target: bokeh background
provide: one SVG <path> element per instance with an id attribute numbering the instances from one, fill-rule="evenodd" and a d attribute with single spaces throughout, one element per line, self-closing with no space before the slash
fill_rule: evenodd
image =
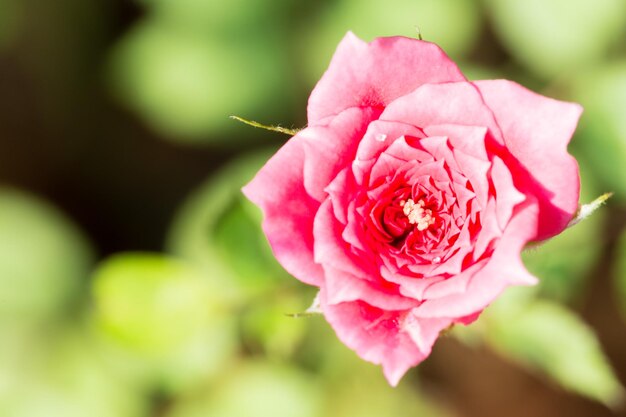
<path id="1" fill-rule="evenodd" d="M 387 0 L 383 2 L 356 0 L 48 0 L 0 0 L 0 417 L 351 417 L 626 416 L 623 403 L 626 378 L 626 0 Z M 439 43 L 472 79 L 505 77 L 550 96 L 582 103 L 586 111 L 570 148 L 581 164 L 584 203 L 609 190 L 616 193 L 607 205 L 583 223 L 524 255 L 528 268 L 542 279 L 537 288 L 508 291 L 474 326 L 452 331 L 437 342 L 433 355 L 392 390 L 377 367 L 360 360 L 337 340 L 322 317 L 290 317 L 308 308 L 316 292 L 287 275 L 274 260 L 259 227 L 261 213 L 242 198 L 239 189 L 288 137 L 242 125 L 228 118 L 229 114 L 288 127 L 304 126 L 307 96 L 327 65 L 337 43 L 349 29 L 364 39 L 387 35 L 417 36 L 417 26 L 425 39 Z"/>

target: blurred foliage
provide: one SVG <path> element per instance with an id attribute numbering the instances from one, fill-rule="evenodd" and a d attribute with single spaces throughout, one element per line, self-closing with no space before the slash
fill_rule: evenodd
<path id="1" fill-rule="evenodd" d="M 267 26 L 261 35 L 265 35 L 270 32 L 280 30 L 288 16 L 289 6 L 298 4 L 292 0 L 276 0 L 269 2 L 242 0 L 234 0 L 227 2 L 210 2 L 202 0 L 137 0 L 140 4 L 145 4 L 156 19 L 198 35 L 213 35 L 224 38 L 230 35 L 238 35 L 250 38 L 259 34 L 259 25 L 263 24 Z"/>
<path id="2" fill-rule="evenodd" d="M 626 31 L 626 2 L 621 0 L 527 0 L 522 2 L 515 0 L 485 0 L 493 20 L 494 26 L 504 45 L 514 58 L 536 74 L 546 78 L 558 76 L 564 73 L 578 71 L 582 68 L 589 67 L 607 57 L 610 47 L 616 46 L 617 40 L 622 39 Z"/>
<path id="3" fill-rule="evenodd" d="M 41 109 L 43 126 L 55 126 L 48 140 L 14 156 L 12 147 L 0 153 L 0 172 L 24 165 L 33 168 L 18 184 L 40 177 L 42 194 L 71 206 L 91 237 L 43 199 L 15 189 L 0 188 L 0 416 L 191 417 L 291 416 L 296 417 L 442 417 L 465 414 L 451 400 L 453 389 L 440 385 L 435 396 L 427 385 L 438 380 L 413 370 L 395 390 L 387 385 L 377 367 L 362 361 L 339 341 L 321 317 L 293 318 L 309 306 L 316 291 L 294 280 L 278 265 L 260 228 L 260 213 L 239 191 L 277 148 L 263 141 L 282 137 L 235 123 L 227 117 L 234 114 L 270 125 L 303 125 L 307 95 L 326 67 L 338 42 L 350 30 L 366 40 L 385 35 L 419 36 L 437 43 L 457 61 L 470 79 L 511 78 L 555 98 L 580 102 L 586 109 L 571 148 L 582 170 L 582 203 L 610 190 L 616 193 L 607 206 L 572 229 L 523 253 L 527 268 L 541 279 L 539 287 L 508 291 L 476 324 L 453 331 L 461 340 L 486 345 L 502 356 L 566 389 L 611 406 L 624 395 L 612 367 L 623 363 L 619 344 L 608 358 L 588 322 L 619 338 L 626 320 L 626 240 L 622 218 L 626 196 L 626 0 L 391 0 L 385 3 L 344 0 L 301 2 L 290 0 L 139 0 L 88 4 L 80 0 L 46 4 L 0 0 L 0 51 L 6 59 L 0 73 L 32 81 L 34 92 L 3 81 L 9 104 L 0 114 Z M 114 199 L 136 198 L 131 205 L 151 210 L 143 201 L 157 201 L 172 208 L 183 193 L 189 195 L 168 221 L 156 223 L 153 216 L 135 216 L 165 236 L 145 253 L 135 246 L 113 255 L 105 249 L 96 265 L 93 245 L 142 228 L 108 233 L 128 211 L 126 201 L 112 206 Z M 171 172 L 168 181 L 158 182 L 158 199 L 145 200 L 144 184 L 121 170 L 120 160 L 140 169 L 147 163 L 169 170 L 168 158 L 180 158 L 182 167 L 200 160 L 205 182 L 185 172 Z M 38 117 L 2 120 L 5 142 L 18 147 L 19 131 L 28 137 L 40 125 Z M 586 311 L 599 298 L 624 313 L 621 329 L 604 315 L 593 323 Z M 108 115 L 102 102 L 86 97 L 100 88 L 130 113 Z M 117 22 L 108 13 L 122 3 L 133 12 Z M 592 293 L 607 282 L 609 270 L 614 288 L 611 298 Z M 54 129 L 89 125 L 88 135 Z M 150 132 L 128 129 L 133 116 Z M 215 162 L 232 155 L 232 160 L 217 172 Z M 99 76 L 103 84 L 90 89 L 88 83 Z M 466 382 L 484 375 L 457 375 Z M 101 40 L 110 31 L 110 43 Z"/>
<path id="4" fill-rule="evenodd" d="M 15 0 L 0 0 L 0 48 L 10 43 L 18 29 L 20 17 L 20 12 L 19 3 Z"/>
<path id="5" fill-rule="evenodd" d="M 626 156 L 626 121 L 623 110 L 626 106 L 626 61 L 620 61 L 587 71 L 577 77 L 572 89 L 572 98 L 584 104 L 585 114 L 581 122 L 580 139 L 576 144 L 593 165 L 594 170 L 593 174 L 598 176 L 607 189 L 615 192 L 615 198 L 622 202 L 626 201 L 626 168 L 623 163 Z"/>
<path id="6" fill-rule="evenodd" d="M 616 261 L 612 271 L 614 287 L 615 288 L 614 295 L 615 302 L 619 305 L 620 310 L 625 321 L 626 321 L 626 233 L 622 233 L 614 254 Z"/>
<path id="7" fill-rule="evenodd" d="M 128 362 L 133 362 L 134 372 L 141 375 L 141 382 L 150 384 L 152 378 L 161 389 L 176 391 L 221 372 L 235 352 L 235 337 L 233 320 L 225 314 L 225 308 L 216 290 L 192 267 L 179 260 L 158 254 L 142 253 L 124 253 L 107 260 L 96 270 L 93 282 L 94 304 L 94 319 L 96 327 L 111 344 L 110 349 L 117 349 L 119 358 L 123 361 L 117 366 L 126 366 Z"/>
<path id="8" fill-rule="evenodd" d="M 563 387 L 602 402 L 611 407 L 619 406 L 623 400 L 625 392 L 600 346 L 594 333 L 576 314 L 557 303 L 545 300 L 537 300 L 535 296 L 536 289 L 518 288 L 511 288 L 492 305 L 487 312 L 483 314 L 482 321 L 475 331 L 482 331 L 482 337 L 501 354 L 530 368 L 540 370 Z"/>
<path id="9" fill-rule="evenodd" d="M 155 2 L 155 13 L 142 21 L 114 48 L 111 58 L 111 82 L 118 96 L 133 109 L 139 112 L 154 129 L 165 134 L 164 138 L 178 142 L 195 143 L 218 142 L 222 145 L 231 143 L 236 125 L 227 117 L 233 114 L 248 114 L 254 112 L 256 116 L 270 119 L 277 116 L 293 102 L 293 80 L 286 54 L 287 46 L 279 31 L 265 30 L 261 33 L 253 31 L 246 34 L 246 19 L 252 18 L 238 12 L 237 2 L 223 2 L 186 0 L 181 2 L 165 1 Z M 231 20 L 242 19 L 236 26 L 243 28 L 236 38 L 205 30 L 219 30 L 221 15 Z M 276 104 L 270 106 L 263 106 L 268 100 Z"/>
<path id="10" fill-rule="evenodd" d="M 93 283 L 95 302 L 99 319 L 108 332 L 122 343 L 146 353 L 160 353 L 174 349 L 185 342 L 207 322 L 211 307 L 216 303 L 206 283 L 194 270 L 175 260 L 156 254 L 122 254 L 108 260 L 97 269 Z"/>
<path id="11" fill-rule="evenodd" d="M 240 189 L 266 161 L 271 154 L 272 149 L 244 157 L 236 161 L 211 178 L 190 196 L 176 215 L 167 240 L 167 246 L 172 253 L 191 262 L 204 271 L 208 279 L 214 281 L 221 291 L 221 298 L 236 303 L 246 303 L 252 295 L 274 291 L 278 283 L 292 282 L 275 260 L 268 244 L 260 229 L 261 216 L 257 209 L 242 195 Z"/>
<path id="12" fill-rule="evenodd" d="M 587 284 L 585 280 L 603 253 L 604 249 L 602 243 L 601 228 L 606 220 L 606 210 L 599 209 L 586 219 L 559 235 L 545 242 L 541 242 L 522 253 L 522 258 L 529 271 L 542 280 L 539 290 L 542 296 L 564 303 L 573 304 L 580 300 L 584 295 Z M 585 162 L 582 155 L 577 158 L 579 162 L 582 182 L 581 187 L 581 203 L 589 203 L 602 193 L 593 180 L 593 172 Z M 571 257 L 575 250 L 578 256 Z M 589 246 L 588 242 L 597 242 Z"/>
<path id="13" fill-rule="evenodd" d="M 74 225 L 53 207 L 33 196 L 12 189 L 0 188 L 0 288 L 0 324 L 17 319 L 33 322 L 50 321 L 68 311 L 74 303 L 91 265 L 93 255 L 88 241 Z"/>
<path id="14" fill-rule="evenodd" d="M 60 328 L 55 330 L 56 334 L 43 338 L 42 334 L 36 335 L 12 334 L 7 345 L 4 339 L 0 352 L 0 365 L 3 369 L 2 378 L 10 378 L 3 387 L 0 381 L 0 414 L 4 416 L 19 417 L 31 417 L 52 416 L 75 417 L 91 416 L 98 417 L 131 417 L 145 414 L 146 407 L 144 398 L 128 384 L 121 380 L 101 361 L 89 340 L 76 330 Z"/>
<path id="15" fill-rule="evenodd" d="M 184 399 L 167 417 L 199 417 L 209 415 L 217 417 L 251 416 L 266 417 L 315 417 L 320 416 L 322 398 L 321 385 L 304 372 L 281 365 L 272 365 L 265 363 L 248 362 L 242 364 L 238 367 L 231 370 L 226 378 L 222 380 L 217 388 L 208 393 L 203 393 L 195 398 Z M 241 397 L 245 392 L 245 400 Z"/>

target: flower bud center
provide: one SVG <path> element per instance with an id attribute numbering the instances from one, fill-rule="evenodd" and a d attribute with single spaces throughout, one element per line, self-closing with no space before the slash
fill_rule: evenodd
<path id="1" fill-rule="evenodd" d="M 411 198 L 406 201 L 401 201 L 399 205 L 403 208 L 403 212 L 407 217 L 410 224 L 416 225 L 417 229 L 420 231 L 426 230 L 430 226 L 435 223 L 435 219 L 433 216 L 432 210 L 426 209 L 424 201 L 421 199 L 416 203 Z"/>

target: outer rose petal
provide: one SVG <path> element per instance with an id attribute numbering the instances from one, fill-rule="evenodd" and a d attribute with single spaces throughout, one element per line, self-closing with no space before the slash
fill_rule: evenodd
<path id="1" fill-rule="evenodd" d="M 322 284 L 324 275 L 322 267 L 314 262 L 313 249 L 313 222 L 314 216 L 319 207 L 319 203 L 309 196 L 305 190 L 303 174 L 304 156 L 302 141 L 296 136 L 287 142 L 266 164 L 257 174 L 253 180 L 242 189 L 247 198 L 261 208 L 264 214 L 263 229 L 269 241 L 275 256 L 289 273 L 306 283 L 318 286 Z"/>
<path id="2" fill-rule="evenodd" d="M 578 104 L 562 102 L 536 94 L 513 82 L 504 80 L 475 81 L 485 101 L 494 114 L 503 134 L 506 147 L 521 163 L 529 174 L 517 172 L 512 168 L 516 185 L 522 192 L 531 193 L 537 197 L 540 209 L 538 231 L 533 240 L 540 240 L 548 238 L 562 231 L 576 212 L 579 198 L 579 177 L 577 164 L 573 157 L 567 153 L 567 145 L 571 138 L 582 110 Z M 527 179 L 520 184 L 519 177 Z"/>
<path id="3" fill-rule="evenodd" d="M 402 37 L 378 38 L 368 44 L 349 32 L 340 43 L 327 70 L 311 94 L 308 105 L 308 121 L 311 126 L 316 124 L 326 117 L 337 114 L 350 107 L 383 107 L 395 99 L 412 91 L 423 84 L 457 81 L 465 81 L 464 77 L 458 68 L 436 44 Z"/>
<path id="4" fill-rule="evenodd" d="M 325 200 L 321 205 L 316 214 L 313 223 L 313 233 L 315 237 L 314 246 L 314 259 L 317 264 L 330 266 L 366 280 L 371 277 L 374 281 L 376 276 L 371 274 L 371 267 L 365 259 L 359 259 L 355 254 L 351 252 L 349 246 L 342 238 L 342 227 L 334 216 L 332 204 L 329 200 Z"/>
<path id="5" fill-rule="evenodd" d="M 420 319 L 411 318 L 412 323 L 407 323 L 404 319 L 410 315 L 410 311 L 387 311 L 376 308 L 362 302 L 348 302 L 330 306 L 325 300 L 326 296 L 323 288 L 320 293 L 321 308 L 326 318 L 335 331 L 339 339 L 350 348 L 356 351 L 360 357 L 373 363 L 382 365 L 384 374 L 391 385 L 395 386 L 407 370 L 424 360 L 428 355 L 439 332 L 450 324 L 452 320 L 444 318 Z M 407 331 L 404 326 L 410 326 L 411 331 Z"/>
<path id="6" fill-rule="evenodd" d="M 351 108 L 344 111 L 328 121 L 327 125 L 306 128 L 298 133 L 298 138 L 303 141 L 305 158 L 304 167 L 304 186 L 308 193 L 320 202 L 326 197 L 325 189 L 343 168 L 350 165 L 355 155 L 361 139 L 365 133 L 369 123 L 380 115 L 380 111 L 376 109 Z"/>

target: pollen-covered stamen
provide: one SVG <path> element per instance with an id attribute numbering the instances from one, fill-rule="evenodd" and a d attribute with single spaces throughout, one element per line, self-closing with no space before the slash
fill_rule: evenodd
<path id="1" fill-rule="evenodd" d="M 403 213 L 408 217 L 409 223 L 416 225 L 418 230 L 422 231 L 426 229 L 430 226 L 435 223 L 435 219 L 433 216 L 432 210 L 424 208 L 425 204 L 421 198 L 416 204 L 411 198 L 406 201 L 401 201 L 399 205 L 403 207 Z"/>

